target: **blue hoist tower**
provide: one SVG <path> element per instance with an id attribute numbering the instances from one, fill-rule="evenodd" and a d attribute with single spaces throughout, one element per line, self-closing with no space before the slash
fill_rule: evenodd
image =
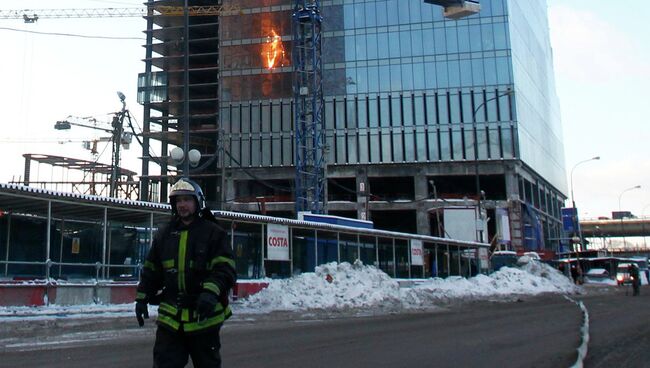
<path id="1" fill-rule="evenodd" d="M 295 202 L 296 216 L 301 212 L 326 213 L 325 205 L 326 181 L 325 173 L 326 169 L 325 132 L 323 113 L 324 109 L 322 82 L 321 41 L 321 33 L 322 17 L 320 13 L 320 0 L 295 0 L 292 17 L 293 31 L 292 61 L 293 67 L 294 126 L 295 136 L 295 163 L 296 167 L 295 184 Z"/>

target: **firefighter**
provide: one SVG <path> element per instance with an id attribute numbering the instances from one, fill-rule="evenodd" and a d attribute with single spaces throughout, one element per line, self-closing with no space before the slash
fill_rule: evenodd
<path id="1" fill-rule="evenodd" d="M 155 304 L 159 301 L 156 338 L 153 351 L 154 368 L 185 367 L 190 356 L 196 368 L 221 367 L 220 346 L 220 330 L 223 322 L 232 315 L 228 302 L 228 293 L 236 281 L 236 273 L 233 255 L 224 230 L 217 225 L 213 215 L 205 206 L 205 201 L 201 188 L 191 180 L 182 178 L 172 186 L 169 197 L 172 210 L 172 218 L 168 225 L 158 230 L 146 259 L 137 289 L 135 313 L 140 326 L 144 326 L 144 318 L 148 318 L 147 304 Z"/>

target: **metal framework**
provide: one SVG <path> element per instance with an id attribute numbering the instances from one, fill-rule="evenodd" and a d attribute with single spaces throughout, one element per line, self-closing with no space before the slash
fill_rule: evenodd
<path id="1" fill-rule="evenodd" d="M 319 0 L 295 0 L 292 17 L 293 23 L 293 54 L 294 78 L 293 82 L 295 138 L 295 163 L 296 167 L 295 186 L 295 206 L 297 216 L 300 212 L 325 213 L 325 203 L 326 182 L 325 173 L 326 162 L 325 147 L 325 131 L 323 115 L 323 105 L 321 47 L 321 29 L 322 19 Z"/>
<path id="2" fill-rule="evenodd" d="M 40 18 L 94 18 L 117 17 L 143 17 L 148 15 L 173 16 L 184 16 L 184 7 L 180 6 L 167 6 L 155 5 L 144 8 L 84 8 L 78 9 L 74 8 L 66 9 L 16 9 L 0 10 L 0 19 L 23 19 L 28 23 L 33 23 Z M 200 16 L 229 15 L 238 13 L 241 10 L 236 5 L 218 5 L 216 6 L 188 6 L 188 14 L 191 16 Z"/>

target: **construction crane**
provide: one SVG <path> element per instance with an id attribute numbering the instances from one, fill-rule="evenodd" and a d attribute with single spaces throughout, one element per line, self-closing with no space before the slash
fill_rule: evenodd
<path id="1" fill-rule="evenodd" d="M 151 15 L 156 16 L 184 16 L 184 7 L 180 6 L 167 6 L 153 5 L 145 8 L 91 8 L 69 9 L 26 9 L 0 10 L 0 19 L 23 19 L 25 23 L 34 23 L 40 19 L 82 18 L 131 17 L 142 17 Z M 188 15 L 196 16 L 233 15 L 239 13 L 240 9 L 237 5 L 220 5 L 218 6 L 191 6 L 187 7 Z"/>
<path id="2" fill-rule="evenodd" d="M 322 65 L 321 56 L 322 47 L 321 34 L 322 17 L 320 13 L 320 0 L 294 0 L 294 7 L 292 16 L 293 26 L 293 86 L 295 133 L 295 171 L 295 206 L 296 214 L 299 218 L 301 212 L 321 213 L 326 212 L 326 174 L 325 129 L 323 115 Z"/>

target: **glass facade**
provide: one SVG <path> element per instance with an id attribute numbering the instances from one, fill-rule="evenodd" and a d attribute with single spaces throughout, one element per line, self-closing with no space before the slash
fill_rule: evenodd
<path id="1" fill-rule="evenodd" d="M 555 90 L 545 1 L 482 0 L 480 13 L 457 21 L 444 19 L 442 9 L 419 0 L 322 0 L 322 57 L 324 109 L 328 180 L 347 182 L 345 190 L 333 189 L 339 196 L 328 200 L 341 202 L 336 210 L 384 224 L 398 210 L 417 223 L 418 232 L 430 234 L 430 217 L 417 202 L 434 196 L 428 183 L 432 179 L 445 190 L 440 198 L 469 198 L 477 201 L 485 191 L 487 210 L 507 209 L 513 240 L 524 246 L 527 233 L 540 234 L 530 246 L 559 238 L 559 213 L 566 187 L 559 108 Z M 294 184 L 295 145 L 292 49 L 292 0 L 223 0 L 224 6 L 235 5 L 240 11 L 219 17 L 219 79 L 217 84 L 219 132 L 223 129 L 226 203 L 235 198 L 228 208 L 243 211 L 256 211 L 250 198 L 269 197 L 269 211 L 286 215 L 294 210 L 280 194 L 290 195 Z M 382 185 L 374 184 L 391 176 L 408 188 L 404 195 L 390 199 L 408 202 L 399 209 L 372 204 L 383 196 L 376 196 Z M 448 254 L 438 259 L 437 270 L 448 272 L 464 258 Z M 372 198 L 346 198 L 357 194 L 361 171 L 371 185 Z M 384 264 L 380 256 L 380 267 L 392 268 L 395 275 L 406 272 L 399 264 Z M 359 249 L 343 248 L 344 257 L 360 257 Z M 490 238 L 496 234 L 495 222 L 487 225 Z M 364 210 L 356 204 L 367 202 Z"/>
<path id="2" fill-rule="evenodd" d="M 453 22 L 443 19 L 441 9 L 418 0 L 379 0 L 375 1 L 323 1 L 323 56 L 325 108 L 329 165 L 507 159 L 515 158 L 518 152 L 512 94 L 513 82 L 506 2 L 499 0 L 483 2 L 481 16 Z M 232 156 L 227 164 L 232 167 L 288 166 L 293 164 L 290 37 L 291 1 L 257 2 L 250 1 L 242 16 L 224 18 L 221 23 L 221 102 L 221 120 Z M 284 40 L 279 66 L 271 70 L 264 69 L 264 49 L 274 31 Z"/>

